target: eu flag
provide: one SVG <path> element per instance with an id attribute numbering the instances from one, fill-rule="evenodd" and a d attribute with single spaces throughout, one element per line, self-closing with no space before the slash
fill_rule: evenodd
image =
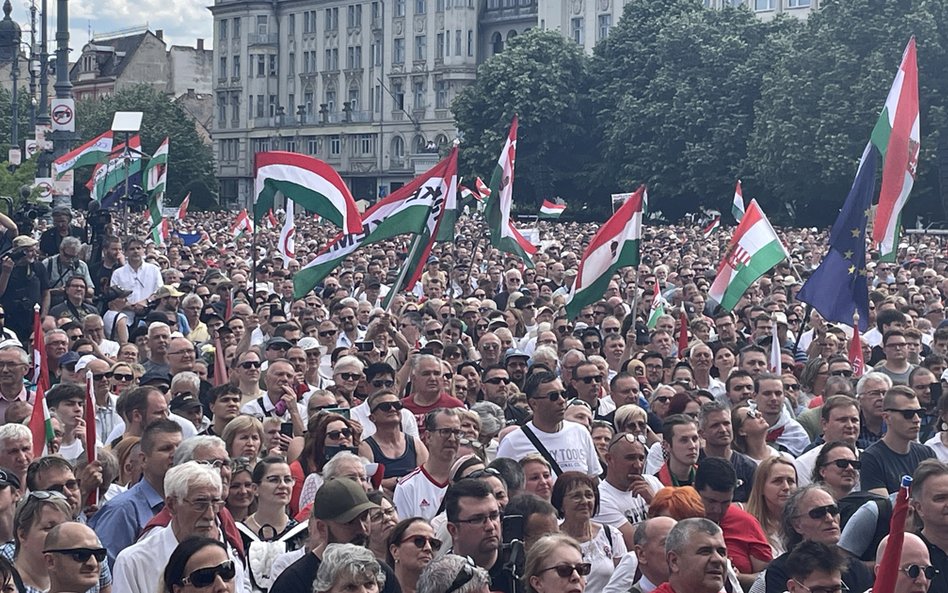
<path id="1" fill-rule="evenodd" d="M 878 156 L 871 144 L 867 144 L 863 154 L 851 189 L 837 219 L 830 232 L 830 247 L 819 266 L 804 284 L 797 296 L 799 300 L 812 306 L 828 321 L 852 325 L 854 312 L 859 311 L 859 331 L 866 331 L 868 324 L 868 288 L 866 264 L 866 232 L 876 175 Z"/>

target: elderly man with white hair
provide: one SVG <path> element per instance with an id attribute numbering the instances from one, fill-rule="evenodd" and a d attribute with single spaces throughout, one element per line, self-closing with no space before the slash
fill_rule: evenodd
<path id="1" fill-rule="evenodd" d="M 139 541 L 118 554 L 113 571 L 113 590 L 131 593 L 159 593 L 158 578 L 178 544 L 191 536 L 200 536 L 222 540 L 227 548 L 229 557 L 237 565 L 239 578 L 236 591 L 249 593 L 251 589 L 244 567 L 238 555 L 222 536 L 216 512 L 223 506 L 221 475 L 218 470 L 211 466 L 191 461 L 168 470 L 164 482 L 165 507 L 172 516 L 169 525 L 151 530 Z"/>
<path id="2" fill-rule="evenodd" d="M 0 426 L 0 467 L 12 471 L 18 478 L 21 484 L 26 484 L 27 469 L 34 458 L 32 443 L 32 433 L 26 425 L 7 423 Z"/>

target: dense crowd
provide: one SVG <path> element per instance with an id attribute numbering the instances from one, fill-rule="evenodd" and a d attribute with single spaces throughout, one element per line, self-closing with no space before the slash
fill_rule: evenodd
<path id="1" fill-rule="evenodd" d="M 948 266 L 940 239 L 920 235 L 904 241 L 894 264 L 869 257 L 870 329 L 861 336 L 865 369 L 849 361 L 850 328 L 827 322 L 795 297 L 827 249 L 827 233 L 805 228 L 779 231 L 792 257 L 754 282 L 733 311 L 722 310 L 707 295 L 730 234 L 720 230 L 706 240 L 697 226 L 645 226 L 640 265 L 619 270 L 600 299 L 569 319 L 563 306 L 595 224 L 540 222 L 538 251 L 532 267 L 491 247 L 481 219 L 462 216 L 453 242 L 436 244 L 418 284 L 381 305 L 407 257 L 408 236 L 360 249 L 304 297 L 294 299 L 294 275 L 338 232 L 329 224 L 297 218 L 296 259 L 284 261 L 276 248 L 278 228 L 233 237 L 231 215 L 190 213 L 166 242 L 157 246 L 133 214 L 95 228 L 70 210 L 58 210 L 29 235 L 0 214 L 0 553 L 2 591 L 153 593 L 205 592 L 602 593 L 839 593 L 871 590 L 903 474 L 915 477 L 895 593 L 948 592 L 948 398 L 940 397 L 948 381 Z M 30 421 L 36 401 L 33 316 L 39 306 L 50 389 L 44 393 L 53 432 L 44 454 L 35 456 Z M 95 443 L 86 425 L 87 387 L 95 403 Z M 647 324 L 657 285 L 666 311 Z M 773 340 L 780 348 L 780 368 L 771 368 Z"/>

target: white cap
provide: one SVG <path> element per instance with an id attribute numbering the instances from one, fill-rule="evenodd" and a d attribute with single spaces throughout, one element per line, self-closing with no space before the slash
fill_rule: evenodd
<path id="1" fill-rule="evenodd" d="M 76 362 L 75 369 L 76 373 L 83 371 L 88 364 L 93 361 L 98 359 L 98 357 L 94 355 L 88 354 L 83 356 Z"/>

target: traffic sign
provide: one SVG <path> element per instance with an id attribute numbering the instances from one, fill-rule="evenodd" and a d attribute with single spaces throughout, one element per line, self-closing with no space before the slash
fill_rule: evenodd
<path id="1" fill-rule="evenodd" d="M 75 132 L 75 103 L 73 99 L 61 98 L 57 98 L 52 101 L 51 115 L 53 131 L 60 131 Z"/>

